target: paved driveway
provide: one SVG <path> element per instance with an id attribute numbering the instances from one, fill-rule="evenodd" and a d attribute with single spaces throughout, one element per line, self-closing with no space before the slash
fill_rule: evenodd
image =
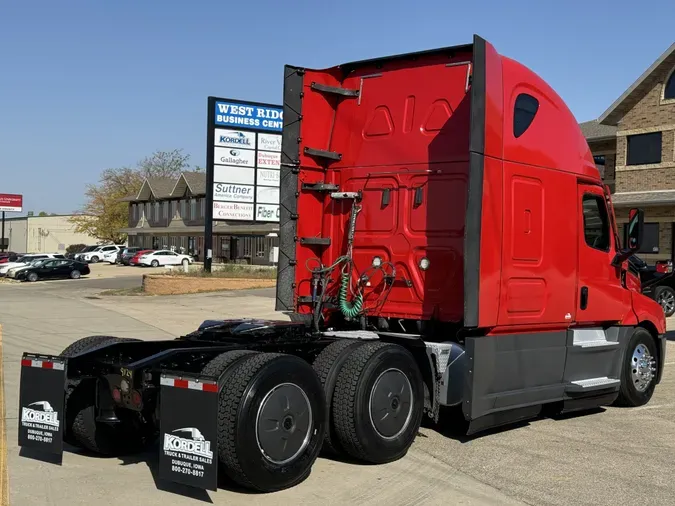
<path id="1" fill-rule="evenodd" d="M 68 505 L 104 503 L 153 505 L 214 503 L 219 504 L 380 504 L 384 505 L 451 504 L 576 504 L 611 505 L 636 502 L 645 505 L 673 504 L 675 485 L 670 478 L 675 474 L 675 368 L 675 343 L 669 343 L 669 360 L 663 382 L 649 405 L 632 410 L 608 408 L 586 416 L 567 417 L 560 420 L 543 419 L 470 439 L 449 432 L 443 433 L 425 427 L 405 459 L 385 466 L 363 466 L 319 458 L 309 479 L 298 487 L 275 494 L 255 495 L 223 488 L 216 493 L 196 492 L 174 485 L 167 492 L 165 485 L 155 480 L 155 453 L 131 459 L 103 459 L 66 451 L 62 466 L 20 457 L 16 443 L 19 361 L 22 351 L 58 353 L 73 340 L 92 334 L 107 334 L 164 340 L 192 330 L 204 319 L 242 316 L 283 317 L 274 311 L 273 290 L 164 297 L 100 297 L 100 279 L 84 280 L 0 286 L 0 322 L 3 326 L 7 436 L 11 499 L 13 505 L 51 504 Z"/>

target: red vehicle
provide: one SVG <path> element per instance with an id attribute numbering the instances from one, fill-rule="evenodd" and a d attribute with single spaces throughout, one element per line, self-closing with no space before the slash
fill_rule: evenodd
<path id="1" fill-rule="evenodd" d="M 129 261 L 130 266 L 131 265 L 138 266 L 139 264 L 140 257 L 143 255 L 153 251 L 155 250 L 150 249 L 146 249 L 148 250 L 141 250 L 136 253 Z"/>
<path id="2" fill-rule="evenodd" d="M 628 269 L 628 258 L 640 248 L 643 212 L 631 209 L 627 245 L 620 245 L 612 204 L 577 122 L 562 100 L 538 75 L 476 36 L 472 44 L 351 63 L 324 70 L 285 67 L 281 184 L 280 246 L 276 308 L 289 313 L 291 322 L 247 319 L 205 321 L 195 332 L 171 341 L 137 341 L 95 335 L 75 342 L 58 357 L 24 354 L 21 381 L 21 409 L 32 409 L 30 402 L 48 401 L 53 412 L 28 415 L 65 420 L 64 435 L 70 443 L 104 454 L 142 450 L 145 442 L 160 438 L 159 477 L 207 489 L 217 487 L 218 465 L 233 480 L 249 488 L 272 492 L 304 481 L 321 449 L 373 464 L 402 459 L 415 439 L 424 415 L 438 422 L 440 407 L 453 407 L 466 418 L 468 434 L 539 415 L 544 409 L 558 413 L 612 404 L 639 406 L 648 402 L 661 379 L 665 354 L 665 318 L 661 306 L 640 292 L 640 279 Z M 19 443 L 53 453 L 62 453 L 60 434 L 32 441 L 21 424 Z"/>

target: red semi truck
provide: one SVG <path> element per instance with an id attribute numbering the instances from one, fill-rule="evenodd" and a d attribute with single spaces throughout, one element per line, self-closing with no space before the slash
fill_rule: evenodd
<path id="1" fill-rule="evenodd" d="M 564 102 L 539 76 L 476 36 L 471 44 L 346 64 L 323 70 L 285 66 L 282 153 L 280 246 L 276 309 L 289 313 L 289 321 L 232 320 L 204 322 L 195 332 L 172 341 L 145 341 L 94 335 L 75 342 L 58 356 L 25 353 L 22 359 L 19 444 L 61 455 L 65 442 L 106 455 L 138 451 L 159 439 L 159 477 L 205 489 L 216 489 L 219 468 L 234 481 L 260 491 L 280 490 L 303 481 L 321 450 L 376 464 L 403 458 L 416 437 L 423 415 L 438 421 L 441 406 L 462 413 L 470 433 L 540 415 L 541 411 L 566 412 L 616 403 L 633 407 L 648 403 L 662 375 L 665 351 L 665 319 L 661 306 L 641 294 L 639 280 L 626 261 L 640 247 L 643 212 L 631 209 L 627 245 L 621 246 L 611 200 L 576 121 Z"/>

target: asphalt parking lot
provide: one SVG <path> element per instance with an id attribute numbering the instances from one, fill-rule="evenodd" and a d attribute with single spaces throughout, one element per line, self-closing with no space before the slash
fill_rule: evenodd
<path id="1" fill-rule="evenodd" d="M 649 405 L 633 409 L 606 408 L 583 416 L 568 416 L 557 420 L 541 419 L 474 438 L 464 438 L 453 432 L 423 428 L 407 457 L 386 466 L 364 466 L 320 458 L 308 479 L 299 486 L 276 494 L 253 495 L 228 487 L 207 493 L 162 483 L 156 479 L 155 454 L 149 453 L 126 460 L 91 457 L 68 447 L 61 466 L 20 456 L 16 438 L 20 356 L 23 351 L 38 351 L 57 354 L 75 339 L 96 333 L 147 339 L 170 339 L 193 330 L 203 319 L 249 316 L 286 318 L 274 311 L 274 290 L 266 290 L 159 297 L 131 296 L 100 296 L 102 290 L 140 285 L 140 270 L 96 265 L 87 279 L 0 285 L 0 322 L 3 328 L 5 402 L 10 499 L 12 505 L 52 504 L 57 505 L 91 504 L 99 501 L 148 505 L 213 503 L 218 504 L 385 504 L 389 505 L 452 504 L 612 505 L 636 501 L 644 505 L 675 504 L 675 485 L 670 477 L 675 474 L 675 342 L 669 342 L 664 378 Z"/>

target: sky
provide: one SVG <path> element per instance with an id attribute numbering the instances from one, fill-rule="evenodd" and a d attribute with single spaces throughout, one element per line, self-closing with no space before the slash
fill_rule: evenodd
<path id="1" fill-rule="evenodd" d="M 0 193 L 23 193 L 25 211 L 67 214 L 82 208 L 86 184 L 96 183 L 102 169 L 131 166 L 158 150 L 181 149 L 190 156 L 190 164 L 205 166 L 207 99 L 208 95 L 281 104 L 283 64 L 323 68 L 349 61 L 472 42 L 474 32 L 488 40 L 500 53 L 516 59 L 543 77 L 562 97 L 580 122 L 597 118 L 675 39 L 675 3 L 671 0 L 634 1 L 620 0 L 551 1 L 355 0 L 325 1 L 267 0 L 0 0 Z"/>

